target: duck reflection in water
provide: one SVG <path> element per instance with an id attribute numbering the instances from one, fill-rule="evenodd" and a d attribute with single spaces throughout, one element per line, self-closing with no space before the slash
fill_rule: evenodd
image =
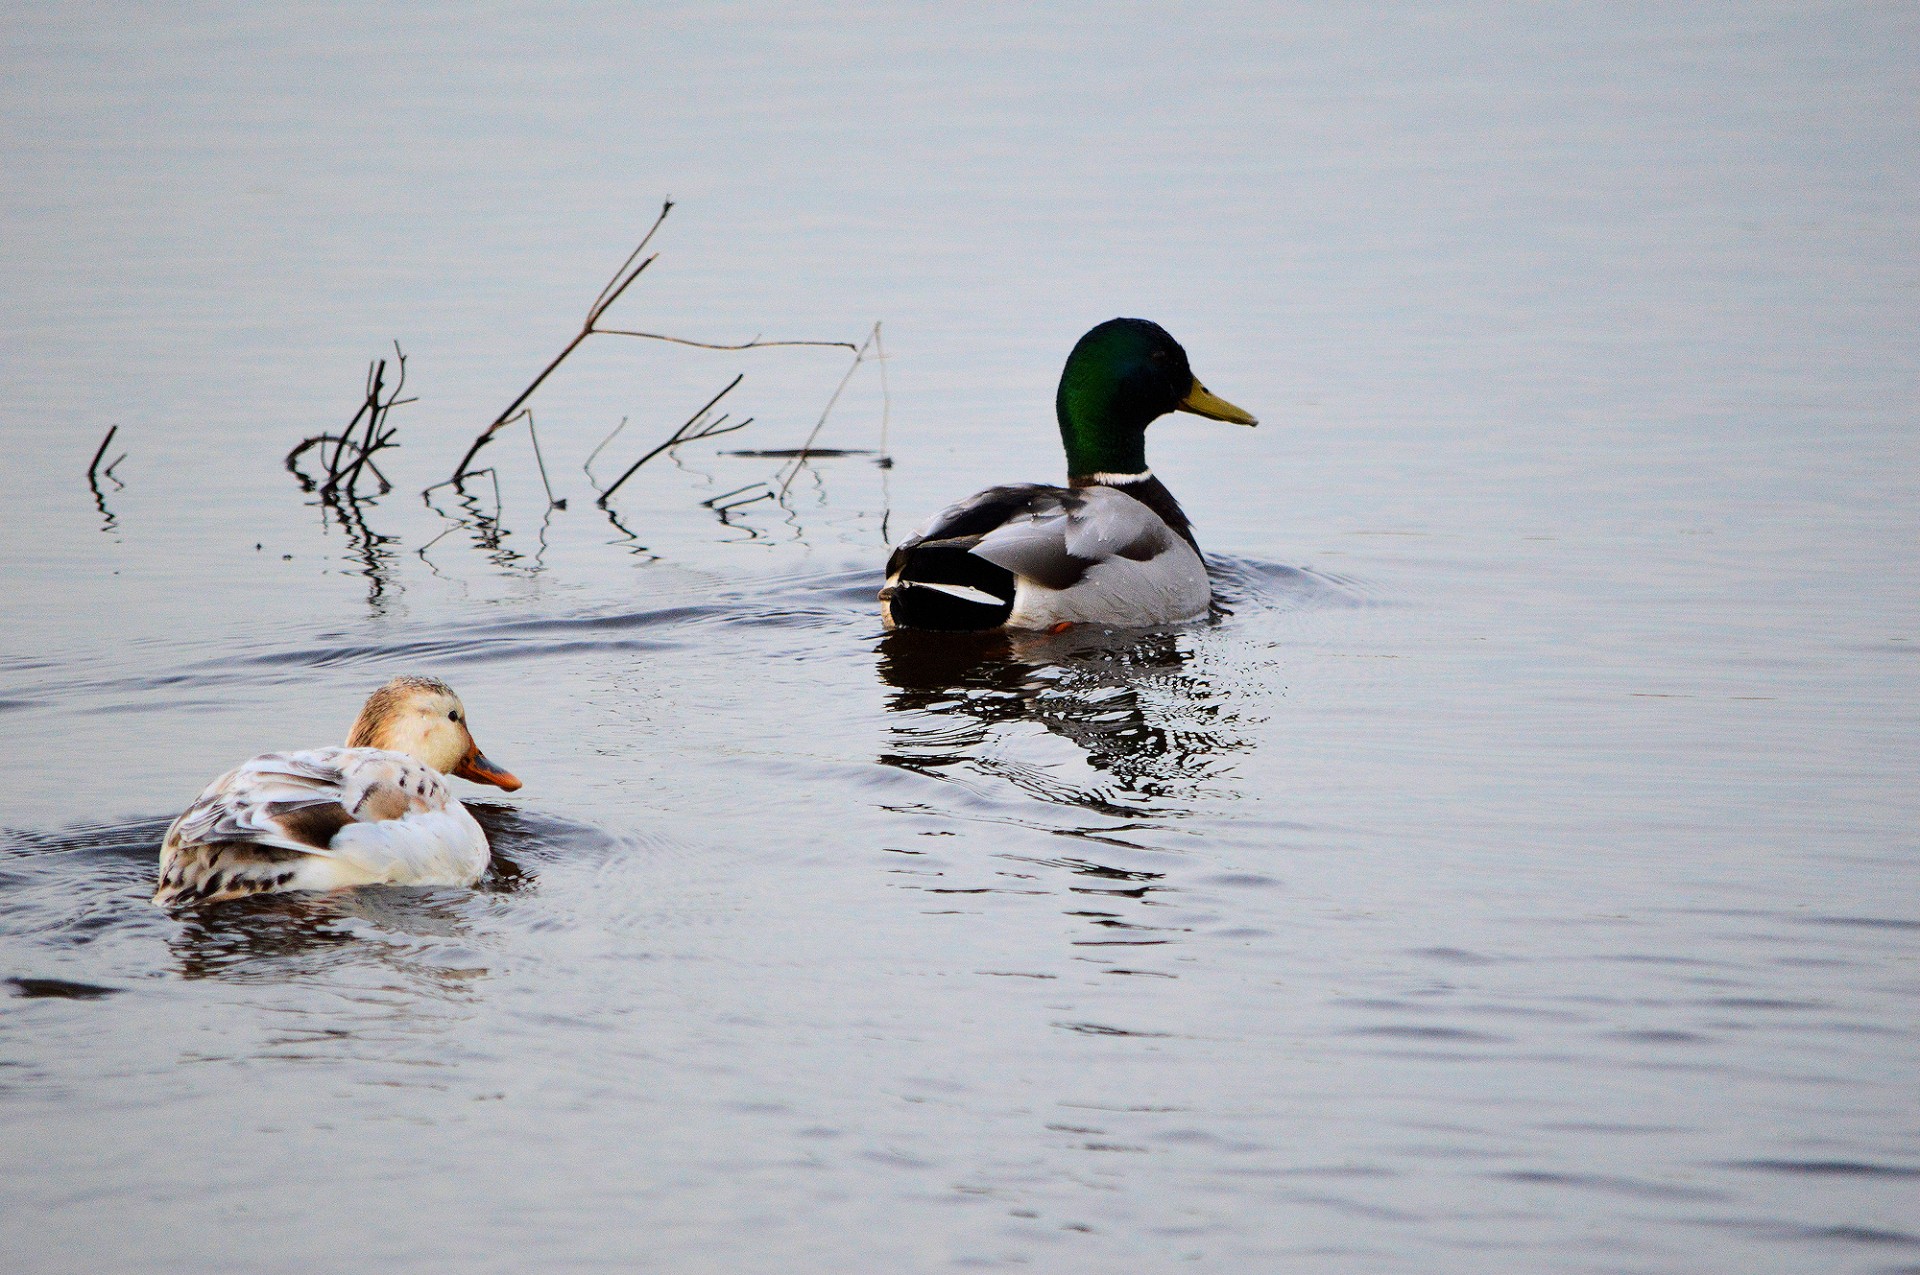
<path id="1" fill-rule="evenodd" d="M 879 644 L 878 674 L 894 691 L 886 705 L 895 716 L 890 750 L 879 758 L 883 764 L 945 779 L 965 770 L 999 777 L 1038 798 L 1121 818 L 1153 813 L 1162 803 L 1181 803 L 1231 771 L 1229 756 L 1248 747 L 1232 710 L 1194 658 L 1196 636 L 1187 630 L 1121 634 L 1079 628 L 1062 634 L 891 632 Z M 1022 724 L 1032 724 L 1073 745 L 1090 773 L 1075 777 L 1069 767 L 1021 758 L 1005 745 Z"/>

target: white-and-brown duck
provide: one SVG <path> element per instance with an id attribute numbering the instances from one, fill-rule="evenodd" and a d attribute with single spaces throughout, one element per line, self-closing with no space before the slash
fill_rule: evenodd
<path id="1" fill-rule="evenodd" d="M 446 773 L 513 792 L 522 782 L 484 757 L 473 739 L 461 701 L 445 683 L 429 677 L 400 676 L 371 694 L 351 729 L 346 746 L 264 754 L 215 779 L 171 825 L 161 846 L 155 903 L 171 906 L 215 902 L 264 892 L 331 889 L 365 884 L 470 885 L 484 873 L 492 857 L 484 832 L 441 777 Z"/>

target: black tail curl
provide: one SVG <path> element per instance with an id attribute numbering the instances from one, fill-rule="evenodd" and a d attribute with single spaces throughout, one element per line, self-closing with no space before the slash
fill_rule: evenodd
<path id="1" fill-rule="evenodd" d="M 1016 584 L 1012 573 L 969 552 L 981 537 L 971 536 L 935 541 L 924 541 L 900 547 L 889 564 L 888 583 L 880 594 L 886 617 L 893 627 L 951 632 L 976 632 L 1001 628 L 1012 613 Z"/>

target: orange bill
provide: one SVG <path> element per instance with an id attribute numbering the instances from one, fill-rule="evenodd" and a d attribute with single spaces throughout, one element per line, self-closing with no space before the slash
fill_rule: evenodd
<path id="1" fill-rule="evenodd" d="M 488 760 L 475 745 L 452 772 L 457 776 L 478 783 L 493 785 L 510 792 L 522 787 L 522 783 L 516 776 Z"/>

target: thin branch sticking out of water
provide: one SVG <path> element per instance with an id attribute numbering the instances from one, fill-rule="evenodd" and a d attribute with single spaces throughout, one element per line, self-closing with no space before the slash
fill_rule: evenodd
<path id="1" fill-rule="evenodd" d="M 704 342 L 662 334 L 618 329 L 595 329 L 602 334 L 655 340 L 703 349 L 723 351 L 736 351 L 767 348 L 810 347 L 843 348 L 851 351 L 857 348 L 854 343 L 846 341 L 816 340 L 763 340 L 757 337 L 747 342 L 731 344 Z"/>
<path id="2" fill-rule="evenodd" d="M 101 463 L 118 430 L 118 425 L 113 425 L 108 429 L 87 470 L 87 478 L 98 510 L 103 518 L 103 530 L 111 532 L 117 528 L 117 520 L 107 505 L 99 479 L 106 478 L 117 489 L 124 489 L 125 485 L 115 477 L 113 471 L 127 456 L 124 452 L 102 470 Z"/>
<path id="3" fill-rule="evenodd" d="M 875 359 L 883 358 L 879 345 L 882 325 L 876 322 L 865 340 L 855 350 L 854 359 L 827 402 L 814 426 L 789 466 L 785 468 L 777 490 L 777 497 L 783 501 L 791 484 L 812 454 L 812 446 L 824 428 L 832 411 L 854 374 L 867 359 L 869 350 L 876 350 Z M 883 402 L 883 438 L 888 416 Z M 886 457 L 883 444 L 881 462 L 884 467 L 891 461 Z"/>
<path id="4" fill-rule="evenodd" d="M 369 365 L 364 400 L 355 415 L 339 435 L 324 433 L 305 439 L 287 454 L 284 464 L 296 476 L 305 491 L 318 493 L 324 502 L 367 500 L 357 489 L 362 474 L 369 474 L 380 486 L 374 497 L 391 491 L 393 486 L 372 458 L 377 452 L 399 444 L 392 442 L 398 428 L 387 424 L 391 408 L 416 400 L 400 397 L 406 376 L 406 355 L 395 343 L 396 380 L 389 391 L 385 382 L 389 362 L 383 358 Z M 300 457 L 313 450 L 323 459 L 324 477 L 315 478 L 300 467 Z"/>
<path id="5" fill-rule="evenodd" d="M 714 437 L 737 431 L 752 423 L 755 418 L 749 417 L 731 425 L 726 425 L 727 416 L 723 414 L 712 420 L 707 420 L 708 413 L 745 378 L 743 373 L 738 375 L 661 443 L 636 460 L 626 471 L 599 495 L 597 502 L 603 509 L 620 487 L 642 466 L 659 455 L 680 444 Z M 626 425 L 624 419 L 614 434 Z"/>
<path id="6" fill-rule="evenodd" d="M 640 242 L 595 298 L 580 330 L 504 411 L 474 440 L 448 480 L 432 486 L 459 486 L 470 473 L 473 459 L 499 432 L 515 419 L 521 408 L 546 379 L 595 331 L 595 324 L 605 312 L 657 258 L 657 254 L 641 260 L 641 255 L 673 207 L 671 199 L 665 201 L 659 214 Z"/>
<path id="7" fill-rule="evenodd" d="M 112 480 L 112 470 L 127 457 L 124 452 L 102 471 L 100 467 L 103 458 L 117 433 L 118 428 L 117 424 L 110 427 L 94 455 L 87 471 L 89 482 L 94 485 L 97 492 L 97 480 L 100 475 Z"/>
<path id="8" fill-rule="evenodd" d="M 523 409 L 536 390 L 591 335 L 605 335 L 660 341 L 694 348 L 729 351 L 771 348 L 819 347 L 857 350 L 852 342 L 817 340 L 765 340 L 758 337 L 739 343 L 706 342 L 666 334 L 600 326 L 601 319 L 659 255 L 641 256 L 675 205 L 668 199 L 648 231 L 592 302 L 579 331 L 490 425 L 475 438 L 449 479 L 426 489 L 449 485 L 457 487 L 477 472 L 472 467 L 477 454 L 506 428 L 525 416 L 531 425 L 531 415 Z M 641 462 L 677 444 L 713 434 L 703 431 L 690 434 L 676 433 Z M 630 475 L 631 471 L 600 495 L 603 502 Z M 548 487 L 549 506 L 564 508 L 564 502 L 556 500 Z M 742 428 L 746 421 L 730 428 Z"/>

